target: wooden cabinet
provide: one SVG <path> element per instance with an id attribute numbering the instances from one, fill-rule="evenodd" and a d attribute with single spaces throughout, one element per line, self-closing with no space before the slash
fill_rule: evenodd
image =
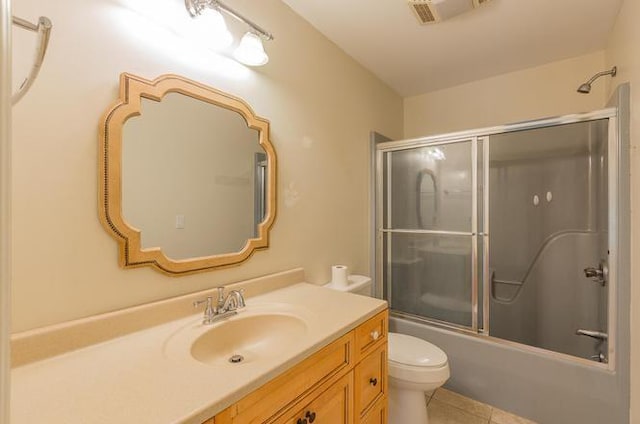
<path id="1" fill-rule="evenodd" d="M 278 424 L 301 424 L 305 423 L 322 424 L 353 424 L 353 418 L 351 413 L 353 409 L 353 376 L 350 372 L 332 385 L 318 396 L 300 408 L 292 408 L 293 413 L 285 413 L 282 418 L 275 421 Z"/>
<path id="2" fill-rule="evenodd" d="M 387 424 L 387 403 L 385 398 L 384 401 L 379 401 L 363 416 L 359 422 L 361 424 Z"/>
<path id="3" fill-rule="evenodd" d="M 354 371 L 356 392 L 355 390 L 355 405 L 361 416 L 364 415 L 374 403 L 387 395 L 387 344 L 382 344 L 374 351 L 367 356 L 356 366 Z"/>
<path id="4" fill-rule="evenodd" d="M 234 404 L 203 424 L 245 424 L 386 424 L 387 384 L 387 339 L 388 311 L 385 310 L 336 340 Z"/>

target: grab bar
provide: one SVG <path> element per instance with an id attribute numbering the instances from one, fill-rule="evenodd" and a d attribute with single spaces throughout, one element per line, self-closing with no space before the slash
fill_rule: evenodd
<path id="1" fill-rule="evenodd" d="M 501 284 L 517 286 L 521 286 L 525 283 L 524 282 L 520 281 L 517 281 L 501 280 L 493 278 L 492 281 L 492 282 Z"/>
<path id="2" fill-rule="evenodd" d="M 13 16 L 12 19 L 12 23 L 17 26 L 24 29 L 38 33 L 39 41 L 37 46 L 33 65 L 29 74 L 19 87 L 18 92 L 12 95 L 12 105 L 16 104 L 27 92 L 35 80 L 38 74 L 46 53 L 50 37 L 52 25 L 51 21 L 46 17 L 40 17 L 37 24 L 34 24 L 21 18 Z"/>
<path id="3" fill-rule="evenodd" d="M 491 276 L 491 283 L 495 282 L 507 285 L 515 286 L 519 287 L 516 292 L 509 301 L 501 300 L 492 295 L 493 300 L 509 303 L 515 299 L 524 285 L 537 262 L 549 245 L 558 238 L 571 234 L 597 234 L 593 231 L 577 230 L 564 230 L 552 234 L 545 239 L 533 258 L 533 259 L 529 264 L 525 272 L 523 277 L 520 281 L 516 280 L 500 280 L 495 278 L 496 271 L 494 270 Z"/>
<path id="4" fill-rule="evenodd" d="M 589 337 L 600 340 L 604 340 L 603 341 L 608 339 L 608 334 L 603 332 L 590 330 L 578 329 L 576 331 L 576 335 L 588 336 Z"/>

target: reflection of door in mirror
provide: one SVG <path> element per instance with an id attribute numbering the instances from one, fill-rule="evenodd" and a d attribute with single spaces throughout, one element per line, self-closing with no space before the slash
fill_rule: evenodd
<path id="1" fill-rule="evenodd" d="M 142 98 L 141 115 L 127 120 L 123 128 L 122 167 L 122 214 L 128 224 L 140 230 L 143 249 L 160 247 L 168 257 L 177 260 L 240 251 L 249 239 L 257 236 L 257 226 L 265 217 L 265 201 L 266 155 L 259 143 L 259 132 L 249 128 L 244 118 L 237 112 L 218 107 L 179 93 L 169 93 L 159 102 Z"/>
<path id="2" fill-rule="evenodd" d="M 254 156 L 254 233 L 254 237 L 258 237 L 258 225 L 263 222 L 266 216 L 267 188 L 267 157 L 265 153 L 257 152 Z"/>

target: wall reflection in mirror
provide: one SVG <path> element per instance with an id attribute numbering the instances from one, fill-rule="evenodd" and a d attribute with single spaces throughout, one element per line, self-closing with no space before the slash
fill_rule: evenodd
<path id="1" fill-rule="evenodd" d="M 181 259 L 240 251 L 247 241 L 256 235 L 257 226 L 264 218 L 266 154 L 258 142 L 258 131 L 249 128 L 243 117 L 238 113 L 208 104 L 179 93 L 169 93 L 160 102 L 142 99 L 142 115 L 128 120 L 123 129 L 122 185 L 123 215 L 128 223 L 141 231 L 142 248 L 161 247 L 165 254 L 172 259 Z"/>

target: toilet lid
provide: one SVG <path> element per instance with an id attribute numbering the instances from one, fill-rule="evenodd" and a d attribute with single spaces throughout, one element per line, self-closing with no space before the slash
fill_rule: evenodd
<path id="1" fill-rule="evenodd" d="M 447 356 L 440 348 L 424 340 L 412 336 L 395 333 L 388 333 L 389 356 L 389 360 L 393 362 L 409 365 L 423 367 L 441 367 L 447 363 Z"/>

